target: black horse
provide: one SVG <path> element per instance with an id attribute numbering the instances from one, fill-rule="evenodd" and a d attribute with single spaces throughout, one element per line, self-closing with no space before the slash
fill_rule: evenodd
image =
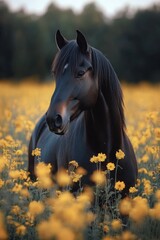
<path id="1" fill-rule="evenodd" d="M 125 154 L 125 158 L 119 162 L 120 168 L 118 169 L 117 180 L 124 181 L 126 186 L 125 193 L 128 193 L 129 187 L 134 186 L 136 182 L 137 174 L 137 165 L 135 155 L 131 144 L 125 132 L 125 121 L 123 107 L 123 97 L 119 81 L 108 59 L 99 51 L 93 47 L 89 46 L 84 36 L 81 32 L 77 31 L 77 40 L 67 41 L 58 30 L 56 34 L 56 41 L 59 51 L 53 63 L 53 70 L 55 77 L 56 87 L 49 106 L 48 110 L 40 120 L 36 126 L 31 138 L 29 149 L 29 171 L 32 177 L 34 174 L 34 166 L 37 160 L 31 155 L 32 149 L 41 148 L 42 153 L 41 158 L 45 163 L 51 163 L 53 166 L 53 173 L 57 172 L 60 168 L 68 168 L 69 161 L 76 160 L 80 166 L 86 169 L 88 173 L 83 179 L 85 185 L 90 182 L 90 176 L 97 167 L 89 161 L 92 156 L 102 152 L 106 154 L 108 161 L 116 163 L 116 159 L 115 154 L 117 150 L 122 149 Z M 112 177 L 114 180 L 114 171 Z"/>

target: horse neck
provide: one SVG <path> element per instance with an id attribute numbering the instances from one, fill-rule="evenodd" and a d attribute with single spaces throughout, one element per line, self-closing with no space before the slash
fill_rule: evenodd
<path id="1" fill-rule="evenodd" d="M 109 157 L 109 155 L 112 156 L 120 147 L 121 149 L 122 141 L 122 130 L 119 125 L 118 119 L 113 119 L 112 115 L 111 115 L 109 106 L 107 104 L 102 92 L 100 92 L 95 106 L 92 109 L 85 112 L 85 119 L 86 127 L 87 139 L 91 147 L 95 152 L 95 154 L 101 152 L 106 153 Z"/>

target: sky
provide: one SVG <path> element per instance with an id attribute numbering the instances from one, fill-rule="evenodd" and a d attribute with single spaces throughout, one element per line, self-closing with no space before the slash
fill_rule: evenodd
<path id="1" fill-rule="evenodd" d="M 59 6 L 63 8 L 71 8 L 76 12 L 80 12 L 86 4 L 90 3 L 91 2 L 95 2 L 98 7 L 103 11 L 106 16 L 111 17 L 115 15 L 117 11 L 118 11 L 122 10 L 125 6 L 129 6 L 130 7 L 134 10 L 138 8 L 145 8 L 153 4 L 154 3 L 160 3 L 160 0 L 3 0 L 9 5 L 12 10 L 17 10 L 21 8 L 23 8 L 27 11 L 25 12 L 41 14 L 44 13 L 48 5 L 52 2 Z"/>

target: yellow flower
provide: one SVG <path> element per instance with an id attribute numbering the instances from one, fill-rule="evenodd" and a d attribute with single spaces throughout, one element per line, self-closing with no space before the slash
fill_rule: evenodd
<path id="1" fill-rule="evenodd" d="M 18 156 L 19 156 L 23 155 L 23 151 L 21 150 L 16 150 L 15 154 Z"/>
<path id="2" fill-rule="evenodd" d="M 57 174 L 56 179 L 59 186 L 63 187 L 67 186 L 71 184 L 71 179 L 67 172 L 64 170 L 60 170 Z"/>
<path id="3" fill-rule="evenodd" d="M 106 154 L 100 153 L 96 156 L 94 154 L 93 157 L 90 158 L 90 162 L 94 163 L 103 162 L 105 161 L 107 157 Z"/>
<path id="4" fill-rule="evenodd" d="M 9 176 L 14 179 L 18 179 L 18 178 L 22 180 L 26 180 L 28 177 L 28 172 L 25 171 L 21 169 L 22 170 L 13 170 L 9 171 Z"/>
<path id="5" fill-rule="evenodd" d="M 136 187 L 139 187 L 141 183 L 141 180 L 139 179 L 137 179 L 136 183 Z"/>
<path id="6" fill-rule="evenodd" d="M 115 164 L 110 162 L 110 164 L 109 162 L 106 166 L 109 171 L 113 171 L 115 168 Z"/>
<path id="7" fill-rule="evenodd" d="M 9 143 L 13 143 L 14 141 L 13 137 L 11 135 L 7 135 L 5 138 Z"/>
<path id="8" fill-rule="evenodd" d="M 138 172 L 141 173 L 147 174 L 148 173 L 146 168 L 140 168 L 139 167 Z"/>
<path id="9" fill-rule="evenodd" d="M 16 230 L 16 234 L 21 236 L 25 235 L 26 231 L 26 227 L 23 225 L 19 225 L 21 226 L 18 226 Z"/>
<path id="10" fill-rule="evenodd" d="M 106 178 L 106 176 L 104 175 L 105 174 L 100 171 L 94 171 L 92 175 L 91 176 L 91 180 L 98 185 L 102 185 L 105 184 Z"/>
<path id="11" fill-rule="evenodd" d="M 41 156 L 41 149 L 39 148 L 35 148 L 37 149 L 32 150 L 32 156 Z"/>
<path id="12" fill-rule="evenodd" d="M 121 200 L 119 206 L 119 210 L 122 215 L 129 215 L 130 212 L 132 208 L 132 199 L 128 198 L 125 198 Z"/>
<path id="13" fill-rule="evenodd" d="M 76 173 L 82 175 L 86 175 L 87 173 L 87 172 L 84 168 L 80 167 L 78 167 L 76 171 Z"/>
<path id="14" fill-rule="evenodd" d="M 153 111 L 148 113 L 147 113 L 146 117 L 149 121 L 150 120 L 154 122 L 157 121 L 158 113 L 159 112 Z"/>
<path id="15" fill-rule="evenodd" d="M 15 215 L 18 215 L 19 214 L 21 209 L 20 208 L 18 205 L 14 205 L 11 210 L 11 213 Z"/>
<path id="16" fill-rule="evenodd" d="M 26 198 L 30 196 L 30 194 L 28 190 L 29 189 L 23 189 L 20 191 L 20 195 Z"/>
<path id="17" fill-rule="evenodd" d="M 44 220 L 39 223 L 36 228 L 38 233 L 39 239 L 44 240 L 42 239 L 48 240 L 52 239 L 55 235 L 55 233 L 53 232 L 55 232 L 54 228 L 56 227 L 56 231 L 57 230 L 61 231 L 62 229 L 62 225 L 58 226 L 56 223 L 58 222 L 55 221 L 52 225 L 53 220 L 52 222 L 49 218 L 49 221 Z"/>
<path id="18" fill-rule="evenodd" d="M 5 148 L 9 146 L 8 142 L 4 139 L 0 139 L 0 148 Z"/>
<path id="19" fill-rule="evenodd" d="M 29 173 L 26 171 L 22 169 L 20 169 L 19 174 L 19 178 L 22 180 L 27 180 Z"/>
<path id="20" fill-rule="evenodd" d="M 47 221 L 42 221 L 39 225 L 38 223 L 37 229 L 37 233 L 38 231 L 39 238 L 43 240 L 43 239 L 48 240 L 54 238 L 60 240 L 67 239 L 71 240 L 75 240 L 77 236 L 69 227 L 67 228 L 59 219 L 52 217 Z"/>
<path id="21" fill-rule="evenodd" d="M 141 158 L 141 161 L 145 163 L 148 162 L 149 158 L 150 157 L 146 154 L 142 156 L 144 157 Z"/>
<path id="22" fill-rule="evenodd" d="M 131 220 L 136 221 L 134 222 L 139 223 L 143 222 L 143 220 L 149 213 L 149 209 L 147 199 L 141 197 L 137 197 L 133 199 L 132 209 L 131 207 L 130 211 L 129 216 Z"/>
<path id="23" fill-rule="evenodd" d="M 123 151 L 120 149 L 117 151 L 116 152 L 116 158 L 119 160 L 124 159 L 125 155 Z"/>
<path id="24" fill-rule="evenodd" d="M 137 238 L 138 237 L 131 232 L 129 231 L 124 231 L 120 237 L 121 240 L 136 240 Z"/>
<path id="25" fill-rule="evenodd" d="M 90 158 L 90 162 L 94 163 L 98 163 L 98 157 L 93 155 L 94 156 Z"/>
<path id="26" fill-rule="evenodd" d="M 70 172 L 69 176 L 70 176 L 73 182 L 77 182 L 81 180 L 79 179 L 81 179 L 83 175 L 81 174 L 76 173 L 74 172 Z"/>
<path id="27" fill-rule="evenodd" d="M 112 219 L 111 226 L 114 231 L 116 231 L 122 228 L 122 224 L 120 220 L 118 219 L 114 219 L 113 221 Z"/>
<path id="28" fill-rule="evenodd" d="M 115 184 L 115 189 L 119 191 L 122 191 L 125 187 L 125 183 L 122 181 L 117 181 Z"/>
<path id="29" fill-rule="evenodd" d="M 155 219 L 160 220 L 160 202 L 159 202 L 155 204 L 153 209 L 150 209 L 149 213 L 151 217 Z"/>
<path id="30" fill-rule="evenodd" d="M 150 183 L 145 183 L 144 186 L 144 191 L 143 195 L 151 195 L 153 191 L 153 189 Z"/>
<path id="31" fill-rule="evenodd" d="M 72 165 L 76 168 L 78 168 L 79 165 L 78 164 L 75 160 L 73 160 L 69 162 L 69 165 Z"/>
<path id="32" fill-rule="evenodd" d="M 30 201 L 29 208 L 29 212 L 32 216 L 36 216 L 42 213 L 43 213 L 44 209 L 44 206 L 42 202 L 38 201 L 32 201 L 31 203 Z"/>
<path id="33" fill-rule="evenodd" d="M 98 157 L 98 162 L 104 162 L 105 161 L 107 157 L 106 154 L 100 153 L 99 153 L 97 157 Z"/>
<path id="34" fill-rule="evenodd" d="M 138 191 L 139 190 L 134 187 L 130 187 L 129 190 L 130 193 L 134 193 Z"/>
<path id="35" fill-rule="evenodd" d="M 103 231 L 106 233 L 108 233 L 110 229 L 109 230 L 109 226 L 105 224 L 103 227 Z"/>
<path id="36" fill-rule="evenodd" d="M 41 162 L 37 164 L 36 167 L 35 171 L 38 178 L 47 177 L 45 176 L 50 176 L 51 170 L 51 165 L 50 164 L 46 164 L 43 162 Z"/>
<path id="37" fill-rule="evenodd" d="M 35 187 L 36 185 L 40 188 L 44 188 L 48 189 L 52 187 L 53 187 L 54 184 L 50 176 L 44 176 L 39 178 L 38 177 L 38 182 L 35 182 Z"/>
<path id="38" fill-rule="evenodd" d="M 22 189 L 22 185 L 17 183 L 16 183 L 14 187 L 12 188 L 12 192 L 19 193 Z"/>
<path id="39" fill-rule="evenodd" d="M 84 193 L 80 194 L 77 198 L 77 202 L 85 206 L 86 204 L 86 206 L 90 206 L 91 205 L 91 201 L 93 197 L 93 194 L 92 196 L 90 192 L 90 194 L 86 193 Z"/>
<path id="40" fill-rule="evenodd" d="M 14 179 L 20 178 L 19 177 L 19 170 L 13 170 L 9 172 L 9 176 Z"/>

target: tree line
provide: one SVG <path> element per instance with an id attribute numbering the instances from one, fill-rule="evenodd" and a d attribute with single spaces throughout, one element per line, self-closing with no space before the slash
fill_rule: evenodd
<path id="1" fill-rule="evenodd" d="M 88 40 L 89 44 L 101 50 L 111 62 L 119 78 L 129 82 L 138 82 L 142 81 L 159 82 L 160 78 L 160 5 L 156 5 L 144 10 L 137 10 L 134 14 L 130 14 L 127 8 L 126 8 L 111 19 L 107 18 L 97 6 L 93 3 L 87 4 L 81 13 L 77 14 L 70 9 L 61 9 L 53 3 L 49 5 L 44 14 L 39 16 L 35 15 L 27 14 L 23 9 L 16 12 L 11 11 L 8 5 L 4 1 L 0 1 L 0 79 L 8 78 L 14 81 L 20 80 L 26 77 L 35 76 L 43 81 L 47 79 L 47 77 L 51 77 L 51 67 L 54 55 L 57 51 L 54 41 L 54 35 L 58 28 L 69 39 L 74 39 L 76 34 L 75 30 L 78 29 L 84 33 Z"/>

